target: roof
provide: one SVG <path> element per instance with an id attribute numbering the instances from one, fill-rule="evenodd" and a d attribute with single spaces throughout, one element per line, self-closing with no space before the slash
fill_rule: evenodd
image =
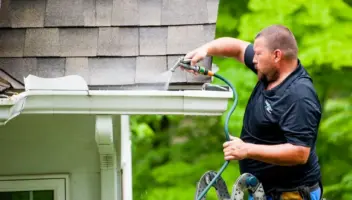
<path id="1" fill-rule="evenodd" d="M 41 77 L 50 78 L 71 75 L 81 75 L 90 87 L 118 87 L 151 83 L 151 77 L 156 77 L 173 65 L 177 58 L 184 55 L 189 51 L 215 38 L 215 29 L 218 6 L 218 0 L 150 0 L 146 1 L 132 0 L 59 0 L 38 0 L 24 1 L 2 0 L 0 12 L 0 67 L 8 74 L 23 83 L 23 78 L 30 74 Z M 172 84 L 199 84 L 211 81 L 209 77 L 199 76 L 195 77 L 178 70 L 171 79 Z M 211 68 L 212 58 L 207 58 L 202 64 L 207 68 Z"/>

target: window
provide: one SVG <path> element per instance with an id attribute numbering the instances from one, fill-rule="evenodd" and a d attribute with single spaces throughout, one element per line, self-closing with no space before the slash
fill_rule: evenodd
<path id="1" fill-rule="evenodd" d="M 60 175 L 56 176 L 23 176 L 19 177 L 15 176 L 7 177 L 0 177 L 0 199 L 3 200 L 68 200 L 68 176 Z"/>

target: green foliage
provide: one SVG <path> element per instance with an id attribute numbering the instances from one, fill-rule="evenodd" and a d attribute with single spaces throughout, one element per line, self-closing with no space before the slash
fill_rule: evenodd
<path id="1" fill-rule="evenodd" d="M 242 15 L 248 11 L 247 5 L 248 1 L 249 0 L 236 0 L 236 3 L 230 0 L 218 0 L 220 1 L 218 11 L 218 18 L 216 26 L 217 26 L 217 36 L 219 37 L 225 35 L 236 35 L 238 34 L 237 27 L 240 22 L 240 19 Z"/>
<path id="2" fill-rule="evenodd" d="M 263 28 L 272 24 L 283 24 L 291 28 L 295 35 L 299 45 L 299 57 L 312 76 L 323 107 L 323 114 L 317 144 L 317 150 L 322 168 L 324 191 L 324 195 L 327 200 L 333 199 L 346 200 L 352 199 L 352 137 L 352 97 L 351 93 L 352 83 L 348 78 L 352 76 L 352 40 L 348 39 L 352 36 L 352 2 L 339 0 L 330 1 L 324 0 L 305 1 L 301 0 L 286 1 L 274 0 L 242 0 L 238 1 L 228 0 L 220 0 L 216 37 L 230 36 L 252 41 L 256 34 Z M 223 129 L 226 113 L 220 117 L 178 116 L 135 116 L 131 117 L 133 148 L 133 185 L 134 199 L 143 200 L 167 200 L 194 199 L 196 183 L 204 172 L 211 170 L 218 171 L 224 162 L 222 148 L 222 144 L 225 139 Z M 232 135 L 239 136 L 241 130 L 244 111 L 249 97 L 256 82 L 256 76 L 242 64 L 230 58 L 222 58 L 216 57 L 213 62 L 220 67 L 219 73 L 233 83 L 239 96 L 237 107 L 230 120 L 229 128 Z M 239 173 L 237 162 L 232 162 L 222 175 L 230 190 Z M 216 200 L 215 190 L 210 190 L 207 200 Z M 214 83 L 224 85 L 221 80 L 214 79 Z M 227 107 L 232 106 L 232 100 Z"/>
<path id="3" fill-rule="evenodd" d="M 348 134 L 352 132 L 352 120 L 350 120 L 352 117 L 352 94 L 348 97 L 328 100 L 325 105 L 325 115 L 330 116 L 324 120 L 320 127 L 321 127 L 322 133 L 329 134 L 327 137 L 328 138 L 328 142 L 335 143 L 339 144 L 346 140 L 346 139 L 352 141 L 352 134 Z M 341 127 L 337 130 L 336 127 Z"/>
<path id="4" fill-rule="evenodd" d="M 133 162 L 134 199 L 160 199 L 169 200 L 179 198 L 193 198 L 196 184 L 202 174 L 211 169 L 218 170 L 224 162 L 222 151 L 222 145 L 224 138 L 220 121 L 220 117 L 194 117 L 188 116 L 184 117 L 176 116 L 134 116 L 131 121 L 133 133 Z M 138 133 L 140 123 L 149 125 L 152 134 L 142 134 Z M 238 174 L 237 165 L 229 165 L 227 173 L 236 178 Z M 213 200 L 215 200 L 215 192 L 209 194 L 209 199 L 213 195 Z M 168 126 L 164 130 L 163 126 Z M 233 182 L 235 180 L 229 179 Z"/>
<path id="5" fill-rule="evenodd" d="M 325 101 L 324 114 L 319 133 L 318 148 L 318 152 L 320 156 L 320 161 L 322 164 L 323 179 L 326 189 L 324 193 L 326 198 L 346 200 L 352 198 L 347 194 L 352 192 L 351 172 L 352 162 L 352 149 L 350 146 L 352 139 L 350 134 L 352 130 L 352 95 L 347 96 L 343 95 L 328 99 Z"/>
<path id="6" fill-rule="evenodd" d="M 330 65 L 335 68 L 348 67 L 352 67 L 352 42 L 350 39 L 352 35 L 352 14 L 352 7 L 342 0 L 333 0 L 335 1 L 321 0 L 308 1 L 300 0 L 287 1 L 275 0 L 250 0 L 248 6 L 251 11 L 242 16 L 238 28 L 240 33 L 239 37 L 243 39 L 252 41 L 261 28 L 274 24 L 282 24 L 290 28 L 294 33 L 299 44 L 300 50 L 300 58 L 307 67 L 313 67 L 319 69 L 319 66 L 326 65 Z"/>

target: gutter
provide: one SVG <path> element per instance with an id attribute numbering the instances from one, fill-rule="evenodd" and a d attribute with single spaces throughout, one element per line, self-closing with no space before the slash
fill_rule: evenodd
<path id="1" fill-rule="evenodd" d="M 82 77 L 74 75 L 57 78 L 43 78 L 30 75 L 25 79 L 25 91 L 19 94 L 6 98 L 0 98 L 0 125 L 4 125 L 12 119 L 21 114 L 75 114 L 100 115 L 104 114 L 115 115 L 131 115 L 138 114 L 153 115 L 157 114 L 174 115 L 203 115 L 216 116 L 221 115 L 226 111 L 228 104 L 228 100 L 232 98 L 232 91 L 226 91 L 190 90 L 180 91 L 142 90 L 89 90 L 88 86 Z"/>

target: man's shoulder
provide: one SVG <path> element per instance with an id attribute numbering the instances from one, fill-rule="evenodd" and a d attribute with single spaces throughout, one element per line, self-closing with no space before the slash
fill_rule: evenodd
<path id="1" fill-rule="evenodd" d="M 300 76 L 302 77 L 298 77 L 286 90 L 285 93 L 286 99 L 287 97 L 288 104 L 292 104 L 298 101 L 307 101 L 311 103 L 316 104 L 316 106 L 320 107 L 320 104 L 318 96 L 314 86 L 312 80 L 309 76 Z"/>
<path id="2" fill-rule="evenodd" d="M 303 77 L 298 77 L 288 88 L 288 92 L 295 96 L 300 97 L 306 97 L 316 93 L 312 80 L 309 76 L 301 76 Z"/>

